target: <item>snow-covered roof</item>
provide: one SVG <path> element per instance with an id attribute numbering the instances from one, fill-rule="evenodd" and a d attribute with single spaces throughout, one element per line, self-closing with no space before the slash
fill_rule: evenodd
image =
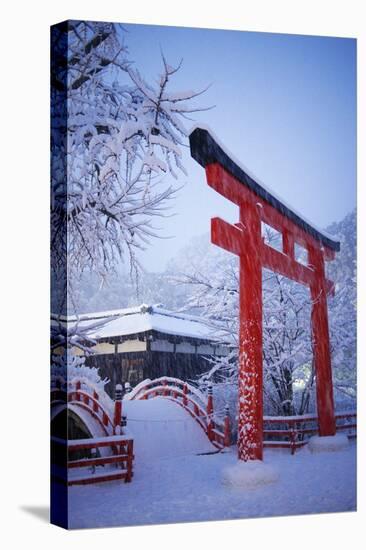
<path id="1" fill-rule="evenodd" d="M 155 331 L 170 335 L 177 335 L 192 338 L 207 340 L 215 340 L 215 329 L 212 325 L 206 324 L 202 318 L 195 316 L 180 313 L 176 313 L 165 309 L 159 305 L 149 305 L 143 304 L 136 307 L 93 313 L 83 314 L 77 317 L 73 316 L 61 317 L 52 316 L 52 322 L 55 323 L 58 321 L 67 324 L 69 329 L 77 323 L 79 327 L 84 329 L 90 326 L 90 332 L 86 332 L 90 338 L 99 339 L 143 333 L 151 331 Z"/>

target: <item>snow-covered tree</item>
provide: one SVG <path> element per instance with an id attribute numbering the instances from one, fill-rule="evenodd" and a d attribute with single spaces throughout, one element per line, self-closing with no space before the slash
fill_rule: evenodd
<path id="1" fill-rule="evenodd" d="M 179 171 L 186 173 L 181 161 L 181 149 L 187 134 L 183 121 L 191 113 L 198 110 L 190 101 L 200 94 L 190 91 L 177 93 L 170 91 L 170 83 L 181 66 L 171 67 L 162 54 L 162 72 L 156 83 L 147 83 L 130 60 L 122 29 L 114 24 L 72 21 L 54 28 L 52 35 L 53 58 L 51 87 L 52 101 L 51 123 L 52 127 L 51 151 L 52 155 L 52 206 L 51 210 L 52 232 L 51 255 L 55 273 L 63 282 L 60 286 L 61 293 L 66 294 L 66 279 L 69 295 L 73 296 L 73 286 L 85 269 L 91 270 L 104 280 L 123 256 L 128 256 L 133 269 L 137 269 L 136 249 L 144 247 L 157 234 L 151 219 L 166 215 L 166 209 L 177 188 L 169 181 L 165 184 L 163 176 L 168 174 L 176 179 Z M 75 310 L 78 304 L 71 304 Z"/>
<path id="2" fill-rule="evenodd" d="M 327 274 L 335 283 L 335 296 L 328 299 L 332 354 L 333 374 L 335 397 L 342 407 L 347 407 L 355 403 L 356 395 L 356 383 L 357 319 L 356 302 L 357 298 L 356 283 L 356 211 L 354 210 L 340 222 L 332 224 L 327 230 L 331 234 L 338 235 L 341 243 L 341 249 L 337 256 L 335 261 L 330 263 Z"/>
<path id="3" fill-rule="evenodd" d="M 59 315 L 80 314 L 77 287 L 84 272 L 92 273 L 103 284 L 121 261 L 126 259 L 136 280 L 139 267 L 136 251 L 145 247 L 158 234 L 152 219 L 166 216 L 170 201 L 174 198 L 179 186 L 175 181 L 180 173 L 186 174 L 181 158 L 181 149 L 187 137 L 184 121 L 192 113 L 200 109 L 191 103 L 200 94 L 193 91 L 173 92 L 169 86 L 182 65 L 170 66 L 162 53 L 162 70 L 156 82 L 147 82 L 132 63 L 124 39 L 125 33 L 122 27 L 114 24 L 82 21 L 70 21 L 52 28 L 51 105 L 51 223 L 52 311 Z M 54 341 L 69 351 L 62 356 L 70 368 L 74 363 L 69 350 L 75 345 L 87 354 L 89 349 L 86 337 L 77 324 L 65 327 L 61 319 L 53 328 Z"/>

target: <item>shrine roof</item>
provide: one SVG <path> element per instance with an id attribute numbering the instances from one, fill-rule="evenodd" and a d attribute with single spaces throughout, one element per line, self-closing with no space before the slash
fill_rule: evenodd
<path id="1" fill-rule="evenodd" d="M 79 328 L 86 331 L 88 337 L 99 340 L 106 338 L 131 335 L 154 331 L 169 335 L 173 335 L 210 341 L 218 340 L 217 328 L 207 323 L 200 317 L 169 311 L 158 305 L 147 305 L 143 304 L 135 307 L 101 312 L 83 314 L 78 316 L 66 316 L 58 317 L 52 314 L 51 323 L 55 326 L 58 321 L 65 325 L 70 329 L 78 324 Z"/>

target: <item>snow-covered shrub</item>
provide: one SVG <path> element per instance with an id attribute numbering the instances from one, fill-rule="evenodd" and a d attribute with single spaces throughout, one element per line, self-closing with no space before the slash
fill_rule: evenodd
<path id="1" fill-rule="evenodd" d="M 69 350 L 61 355 L 53 355 L 51 367 L 51 387 L 57 387 L 66 391 L 74 390 L 76 382 L 80 382 L 81 388 L 89 393 L 94 390 L 98 395 L 101 402 L 106 406 L 108 410 L 112 410 L 113 402 L 105 391 L 105 385 L 109 382 L 108 378 L 101 379 L 97 368 L 86 366 L 84 357 L 73 355 Z"/>

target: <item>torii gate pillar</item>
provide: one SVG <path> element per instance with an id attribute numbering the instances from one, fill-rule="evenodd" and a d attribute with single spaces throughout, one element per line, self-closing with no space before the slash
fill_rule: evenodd
<path id="1" fill-rule="evenodd" d="M 197 128 L 190 135 L 191 154 L 206 170 L 207 183 L 215 190 L 239 206 L 240 212 L 240 223 L 231 225 L 219 218 L 211 219 L 211 239 L 213 243 L 239 256 L 240 268 L 239 370 L 238 377 L 239 388 L 238 455 L 241 460 L 263 460 L 263 346 L 262 323 L 262 267 L 268 268 L 310 288 L 312 303 L 311 318 L 314 360 L 316 373 L 317 407 L 319 422 L 319 435 L 324 436 L 335 434 L 335 423 L 326 294 L 334 291 L 333 283 L 325 278 L 324 260 L 334 259 L 334 251 L 339 250 L 339 244 L 310 225 L 256 182 L 228 156 L 206 130 Z M 261 228 L 262 221 L 274 228 L 282 234 L 283 248 L 280 252 L 264 243 Z M 308 266 L 303 265 L 296 261 L 294 251 L 295 242 L 304 247 L 308 254 Z"/>
<path id="2" fill-rule="evenodd" d="M 245 254 L 239 255 L 240 267 L 240 275 L 239 304 L 240 313 L 239 338 L 239 355 L 238 392 L 239 396 L 238 437 L 238 453 L 240 459 L 247 460 L 251 458 L 262 459 L 263 449 L 263 385 L 262 362 L 262 266 L 259 252 L 261 243 L 261 221 L 255 207 L 247 205 L 245 209 L 245 217 L 241 207 L 240 217 L 245 237 Z"/>
<path id="3" fill-rule="evenodd" d="M 311 324 L 313 347 L 313 354 L 315 366 L 316 378 L 316 388 L 319 436 L 335 435 L 336 427 L 334 411 L 333 389 L 331 363 L 327 301 L 327 281 L 325 277 L 324 256 L 320 250 L 310 247 L 309 252 L 309 262 L 313 267 L 315 276 L 311 285 L 310 290 L 312 303 L 311 318 Z M 330 290 L 334 293 L 334 287 Z"/>

